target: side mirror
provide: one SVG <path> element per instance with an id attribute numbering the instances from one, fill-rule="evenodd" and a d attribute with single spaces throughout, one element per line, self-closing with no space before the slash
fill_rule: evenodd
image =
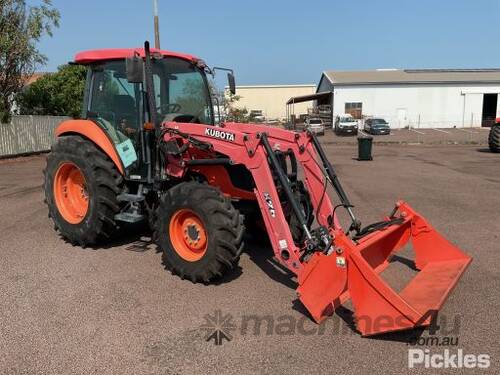
<path id="1" fill-rule="evenodd" d="M 233 74 L 231 73 L 229 73 L 227 74 L 229 86 L 230 91 L 234 96 L 236 93 L 236 87 L 235 78 Z"/>
<path id="2" fill-rule="evenodd" d="M 126 74 L 128 82 L 133 83 L 142 83 L 144 80 L 144 63 L 142 58 L 138 56 L 134 56 L 126 59 Z"/>

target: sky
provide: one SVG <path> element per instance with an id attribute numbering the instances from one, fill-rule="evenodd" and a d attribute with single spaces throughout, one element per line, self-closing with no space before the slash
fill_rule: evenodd
<path id="1" fill-rule="evenodd" d="M 483 68 L 500 67 L 500 0 L 352 0 L 308 1 L 260 0 L 246 1 L 236 0 L 186 1 L 158 0 L 162 49 L 191 53 L 203 59 L 211 66 L 223 66 L 234 68 L 238 84 L 317 84 L 323 70 L 362 70 L 384 68 Z M 44 37 L 38 48 L 48 57 L 48 64 L 40 71 L 55 71 L 59 65 L 72 60 L 76 52 L 88 49 L 138 47 L 148 40 L 154 41 L 153 22 L 153 0 L 87 0 L 83 1 L 53 0 L 53 4 L 61 13 L 61 24 L 52 37 Z M 36 4 L 37 0 L 28 0 L 28 4 Z"/>

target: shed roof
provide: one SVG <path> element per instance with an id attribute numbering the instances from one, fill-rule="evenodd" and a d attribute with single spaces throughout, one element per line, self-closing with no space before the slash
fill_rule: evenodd
<path id="1" fill-rule="evenodd" d="M 24 77 L 24 85 L 27 86 L 31 85 L 32 84 L 41 78 L 52 73 L 44 72 L 36 72 L 29 76 Z"/>
<path id="2" fill-rule="evenodd" d="M 319 93 L 308 95 L 299 96 L 293 97 L 288 100 L 286 104 L 288 105 L 293 104 L 301 103 L 315 100 L 327 98 L 333 94 L 330 92 L 323 92 Z"/>
<path id="3" fill-rule="evenodd" d="M 407 69 L 403 70 L 393 69 L 379 69 L 381 70 L 361 71 L 337 71 L 333 70 L 323 72 L 324 76 L 334 85 L 338 86 L 345 85 L 363 85 L 386 84 L 400 84 L 407 83 L 418 84 L 441 83 L 500 83 L 500 69 L 417 69 L 413 70 Z"/>

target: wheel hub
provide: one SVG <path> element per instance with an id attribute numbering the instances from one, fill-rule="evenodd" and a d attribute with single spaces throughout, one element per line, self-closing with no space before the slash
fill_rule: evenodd
<path id="1" fill-rule="evenodd" d="M 172 216 L 169 227 L 169 231 L 170 239 L 175 250 L 179 256 L 188 261 L 194 262 L 202 258 L 206 252 L 208 244 L 207 235 L 204 224 L 200 217 L 194 212 L 188 209 L 181 209 Z"/>
<path id="2" fill-rule="evenodd" d="M 89 196 L 86 181 L 82 172 L 78 166 L 71 162 L 65 162 L 59 166 L 55 174 L 54 181 L 54 200 L 60 214 L 69 224 L 78 224 L 84 220 L 89 208 Z"/>
<path id="3" fill-rule="evenodd" d="M 193 242 L 198 242 L 200 238 L 200 232 L 196 225 L 194 224 L 189 224 L 186 231 L 187 236 L 186 237 L 187 240 Z"/>

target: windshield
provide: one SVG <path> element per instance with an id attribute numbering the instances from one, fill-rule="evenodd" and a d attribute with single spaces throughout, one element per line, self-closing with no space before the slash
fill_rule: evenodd
<path id="1" fill-rule="evenodd" d="M 320 120 L 310 120 L 309 122 L 312 126 L 313 124 L 316 125 L 322 124 L 322 121 Z"/>
<path id="2" fill-rule="evenodd" d="M 153 78 L 155 89 L 156 105 L 161 118 L 165 121 L 191 122 L 196 123 L 213 124 L 213 112 L 206 77 L 203 71 L 194 64 L 184 60 L 176 58 L 167 57 L 160 60 L 154 60 L 153 71 Z"/>
<path id="3" fill-rule="evenodd" d="M 373 122 L 376 125 L 387 125 L 387 122 L 383 119 L 374 119 Z"/>
<path id="4" fill-rule="evenodd" d="M 340 121 L 344 123 L 347 122 L 356 122 L 356 120 L 354 118 L 350 117 L 344 117 L 346 118 L 341 118 Z"/>

